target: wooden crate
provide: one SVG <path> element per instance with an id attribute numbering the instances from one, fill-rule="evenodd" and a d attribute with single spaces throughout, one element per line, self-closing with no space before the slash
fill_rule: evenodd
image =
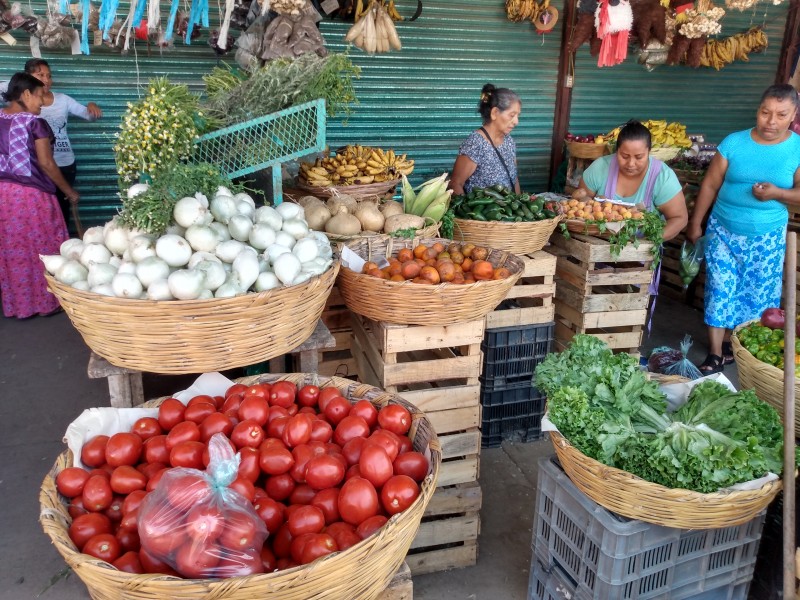
<path id="1" fill-rule="evenodd" d="M 505 300 L 514 302 L 518 307 L 496 310 L 488 314 L 486 318 L 486 328 L 499 328 L 552 322 L 554 313 L 553 298 L 556 291 L 554 280 L 556 265 L 556 257 L 546 251 L 540 251 L 527 255 L 519 255 L 525 265 L 524 273 L 516 285 L 510 289 Z"/>
<path id="2" fill-rule="evenodd" d="M 352 334 L 351 312 L 345 305 L 338 288 L 334 286 L 327 302 L 321 318 L 336 340 L 336 348 L 320 350 L 318 373 L 324 376 L 337 376 L 354 378 L 357 374 L 357 366 L 351 350 Z"/>
<path id="3" fill-rule="evenodd" d="M 381 594 L 377 600 L 413 600 L 413 587 L 412 574 L 408 564 L 404 562 L 391 581 L 388 586 Z"/>
<path id="4" fill-rule="evenodd" d="M 438 488 L 428 506 L 422 520 L 419 531 L 406 558 L 413 575 L 417 575 L 473 565 L 477 562 L 477 539 L 480 532 L 480 511 L 482 500 L 481 488 L 477 482 Z"/>

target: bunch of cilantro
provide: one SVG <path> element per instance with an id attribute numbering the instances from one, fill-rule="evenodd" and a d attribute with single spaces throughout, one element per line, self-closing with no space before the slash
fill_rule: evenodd
<path id="1" fill-rule="evenodd" d="M 716 381 L 706 381 L 694 387 L 686 403 L 673 413 L 667 413 L 666 397 L 639 367 L 638 361 L 626 353 L 614 354 L 604 342 L 592 336 L 577 335 L 565 352 L 549 354 L 536 370 L 534 384 L 547 395 L 549 417 L 571 444 L 591 458 L 667 487 L 687 489 L 705 493 L 764 476 L 768 472 L 780 473 L 782 469 L 783 430 L 779 415 L 771 406 L 758 400 L 752 390 L 733 392 Z"/>

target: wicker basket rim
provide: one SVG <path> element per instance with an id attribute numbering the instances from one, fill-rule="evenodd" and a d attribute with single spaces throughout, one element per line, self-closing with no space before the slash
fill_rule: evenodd
<path id="1" fill-rule="evenodd" d="M 552 225 L 554 221 L 558 222 L 564 218 L 563 215 L 556 215 L 556 217 L 534 221 L 522 221 L 518 222 L 498 221 L 482 221 L 457 217 L 453 218 L 456 223 L 460 222 L 480 224 L 482 226 L 537 226 L 543 224 Z"/>

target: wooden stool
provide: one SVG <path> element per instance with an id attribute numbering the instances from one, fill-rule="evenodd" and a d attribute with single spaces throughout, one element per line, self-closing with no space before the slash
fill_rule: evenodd
<path id="1" fill-rule="evenodd" d="M 318 350 L 334 348 L 336 345 L 336 339 L 322 320 L 320 319 L 317 323 L 314 331 L 310 337 L 299 346 L 291 351 L 290 354 L 299 356 L 299 372 L 306 373 L 318 373 L 319 361 L 320 354 Z M 286 371 L 285 362 L 285 355 L 270 360 L 270 372 L 275 372 L 277 373 Z"/>
<path id="2" fill-rule="evenodd" d="M 381 594 L 377 600 L 413 600 L 413 584 L 410 570 L 407 564 L 404 562 L 386 589 Z"/>
<path id="3" fill-rule="evenodd" d="M 127 408 L 142 404 L 144 400 L 142 381 L 142 372 L 112 365 L 108 361 L 92 352 L 90 356 L 87 372 L 89 378 L 95 379 L 104 377 L 108 379 L 109 392 L 111 406 L 117 408 Z"/>

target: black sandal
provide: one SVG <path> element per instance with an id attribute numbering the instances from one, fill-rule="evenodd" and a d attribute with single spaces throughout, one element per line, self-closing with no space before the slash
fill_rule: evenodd
<path id="1" fill-rule="evenodd" d="M 705 375 L 709 375 L 722 372 L 724 367 L 724 362 L 722 357 L 714 354 L 708 354 L 705 360 L 702 364 L 698 365 L 698 369 Z"/>
<path id="2" fill-rule="evenodd" d="M 732 342 L 722 342 L 722 353 L 723 365 L 733 364 L 735 361 L 732 348 Z"/>

